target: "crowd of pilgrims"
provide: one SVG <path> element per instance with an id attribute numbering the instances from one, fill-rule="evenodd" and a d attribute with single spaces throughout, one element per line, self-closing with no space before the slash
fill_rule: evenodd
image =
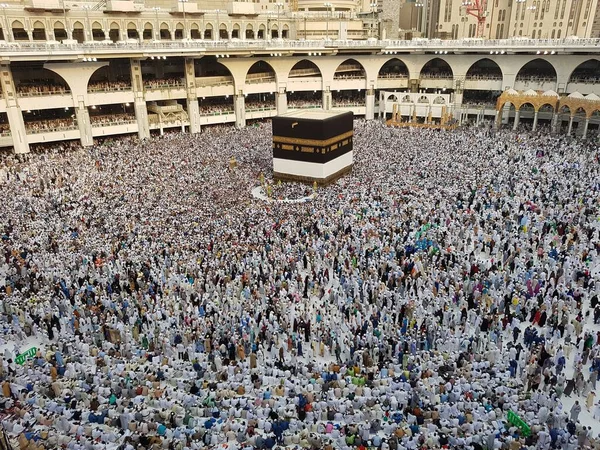
<path id="1" fill-rule="evenodd" d="M 106 141 L 89 148 L 63 143 L 21 156 L 5 156 L 0 166 L 1 240 L 0 281 L 2 425 L 8 439 L 26 449 L 442 449 L 565 449 L 598 448 L 600 407 L 594 397 L 600 358 L 599 252 L 600 248 L 600 164 L 597 144 L 542 132 L 537 133 L 467 127 L 451 131 L 389 128 L 379 121 L 355 121 L 353 172 L 327 187 L 318 187 L 315 200 L 291 204 L 252 198 L 252 189 L 272 178 L 271 127 L 269 121 L 245 128 L 205 127 L 199 135 L 169 134 L 142 141 L 132 138 Z M 21 364 L 15 357 L 34 345 L 37 353 Z M 507 419 L 512 410 L 528 427 L 516 426 Z M 230 168 L 228 158 L 235 157 L 238 167 Z"/>

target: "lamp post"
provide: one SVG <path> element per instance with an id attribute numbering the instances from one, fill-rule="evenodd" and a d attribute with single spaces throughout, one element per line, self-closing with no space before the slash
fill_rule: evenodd
<path id="1" fill-rule="evenodd" d="M 155 37 L 156 40 L 160 40 L 160 28 L 158 16 L 158 12 L 159 12 L 161 8 L 159 7 L 153 7 L 152 9 L 155 13 L 156 28 Z"/>
<path id="2" fill-rule="evenodd" d="M 187 34 L 186 19 L 185 4 L 190 0 L 177 0 L 182 4 L 183 22 L 183 34 L 182 38 L 183 40 L 187 40 Z"/>
<path id="3" fill-rule="evenodd" d="M 282 37 L 282 33 L 280 23 L 280 14 L 281 10 L 284 6 L 284 4 L 280 2 L 279 2 L 274 5 L 277 7 L 277 21 L 278 31 L 278 35 L 277 37 L 281 39 Z"/>
<path id="4" fill-rule="evenodd" d="M 333 3 L 327 2 L 324 3 L 325 8 L 327 8 L 326 25 L 326 40 L 329 40 L 329 13 Z"/>
<path id="5" fill-rule="evenodd" d="M 3 25 L 4 36 L 5 40 L 10 41 L 10 37 L 9 26 L 7 19 L 6 10 L 7 9 L 9 5 L 4 3 L 2 3 L 1 5 L 0 3 L 0 8 L 2 8 L 4 20 L 4 27 Z"/>
<path id="6" fill-rule="evenodd" d="M 527 37 L 529 37 L 529 33 L 531 22 L 531 18 L 532 20 L 533 12 L 538 8 L 534 5 L 527 7 L 527 10 L 530 11 L 528 23 L 527 28 Z"/>
<path id="7" fill-rule="evenodd" d="M 216 10 L 217 15 L 216 34 L 216 40 L 220 40 L 220 14 L 221 10 L 219 9 Z"/>
<path id="8" fill-rule="evenodd" d="M 420 2 L 416 2 L 415 4 L 415 8 L 417 8 L 417 31 L 421 32 L 421 13 L 423 6 L 424 8 L 424 3 Z M 412 19 L 411 21 L 411 28 L 412 26 Z"/>
<path id="9" fill-rule="evenodd" d="M 372 32 L 374 21 L 375 23 L 375 12 L 377 7 L 377 3 L 375 2 L 371 2 L 370 5 L 372 16 L 371 28 L 371 32 Z"/>
<path id="10" fill-rule="evenodd" d="M 306 41 L 307 37 L 307 18 L 305 14 L 304 19 L 304 38 Z"/>
<path id="11" fill-rule="evenodd" d="M 468 12 L 467 7 L 471 6 L 471 2 L 466 0 L 461 2 L 461 13 L 462 33 L 462 38 L 466 37 L 465 36 L 465 30 L 466 22 L 467 24 L 469 19 L 468 16 Z"/>
<path id="12" fill-rule="evenodd" d="M 66 37 L 67 41 L 69 39 L 69 35 L 68 31 L 69 27 L 67 21 L 67 15 L 66 11 L 65 0 L 62 0 L 61 3 L 62 3 L 62 7 L 64 19 L 64 24 Z"/>
<path id="13" fill-rule="evenodd" d="M 89 18 L 89 10 L 91 9 L 91 5 L 86 4 L 82 6 L 85 11 L 86 19 L 86 24 L 85 28 L 86 32 L 86 41 L 90 41 L 93 40 L 91 36 L 91 32 Z"/>

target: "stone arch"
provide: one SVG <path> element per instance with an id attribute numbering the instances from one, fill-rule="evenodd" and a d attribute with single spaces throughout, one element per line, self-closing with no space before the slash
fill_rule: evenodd
<path id="1" fill-rule="evenodd" d="M 334 72 L 333 79 L 356 78 L 366 78 L 366 72 L 365 68 L 357 59 L 350 58 L 341 62 L 337 67 Z"/>
<path id="2" fill-rule="evenodd" d="M 44 67 L 42 63 L 35 63 L 33 66 L 29 65 L 25 67 L 18 64 L 19 63 L 13 63 L 16 65 L 12 66 L 14 84 L 17 92 L 26 92 L 30 86 L 38 86 L 43 83 L 47 87 L 53 88 L 58 92 L 69 92 L 71 88 L 67 80 L 61 75 Z"/>
<path id="3" fill-rule="evenodd" d="M 29 40 L 29 36 L 27 32 L 24 28 L 24 26 L 22 22 L 18 20 L 14 20 L 11 24 L 11 29 L 13 37 L 15 41 L 25 41 Z"/>
<path id="4" fill-rule="evenodd" d="M 435 98 L 432 103 L 438 105 L 442 105 L 446 104 L 446 100 L 444 97 L 440 96 L 439 96 Z"/>
<path id="5" fill-rule="evenodd" d="M 277 82 L 277 74 L 275 70 L 271 64 L 264 60 L 260 59 L 258 61 L 254 62 L 246 72 L 245 81 L 247 84 L 251 80 L 261 80 L 264 82 L 273 81 Z"/>
<path id="6" fill-rule="evenodd" d="M 526 63 L 517 71 L 516 78 L 517 81 L 530 79 L 534 77 L 549 78 L 553 79 L 556 83 L 557 77 L 557 71 L 553 64 L 547 60 L 542 58 L 536 58 Z"/>
<path id="7" fill-rule="evenodd" d="M 81 43 L 85 40 L 85 36 L 83 23 L 79 21 L 75 21 L 72 26 L 72 33 L 73 39 Z"/>
<path id="8" fill-rule="evenodd" d="M 225 39 L 225 40 L 229 39 L 229 31 L 226 23 L 222 22 L 219 24 L 218 31 L 218 35 L 219 39 Z"/>
<path id="9" fill-rule="evenodd" d="M 116 42 L 120 40 L 120 27 L 118 23 L 114 21 L 110 23 L 109 28 L 109 39 L 114 42 Z"/>
<path id="10" fill-rule="evenodd" d="M 531 107 L 531 108 L 526 107 L 525 110 L 530 109 L 534 111 L 536 110 L 535 102 L 525 100 L 519 104 L 515 104 L 516 109 L 519 111 L 520 111 L 524 108 L 523 107 L 527 105 Z"/>
<path id="11" fill-rule="evenodd" d="M 95 41 L 101 41 L 105 39 L 105 34 L 102 26 L 100 22 L 96 21 L 94 21 L 91 26 L 92 38 Z"/>
<path id="12" fill-rule="evenodd" d="M 265 24 L 261 23 L 258 28 L 257 38 L 260 39 L 266 39 L 266 28 Z"/>
<path id="13" fill-rule="evenodd" d="M 241 30 L 239 23 L 234 23 L 232 27 L 231 36 L 232 39 L 237 39 L 241 38 L 240 33 L 240 28 Z"/>
<path id="14" fill-rule="evenodd" d="M 248 39 L 255 39 L 255 34 L 253 25 L 250 23 L 249 22 L 246 26 L 245 33 L 245 38 Z"/>
<path id="15" fill-rule="evenodd" d="M 167 22 L 162 22 L 161 21 L 159 30 L 160 34 L 160 39 L 170 40 L 172 37 L 170 28 Z"/>
<path id="16" fill-rule="evenodd" d="M 177 22 L 175 23 L 174 32 L 174 39 L 178 40 L 183 39 L 185 38 L 184 33 L 184 26 L 182 22 Z"/>
<path id="17" fill-rule="evenodd" d="M 430 104 L 430 102 L 429 98 L 425 95 L 421 95 L 417 100 L 417 103 L 422 104 Z"/>
<path id="18" fill-rule="evenodd" d="M 552 111 L 553 113 L 556 109 L 556 104 L 551 103 L 549 102 L 545 102 L 547 103 L 540 104 L 538 108 L 538 111 L 548 110 L 548 109 Z"/>
<path id="19" fill-rule="evenodd" d="M 322 78 L 322 74 L 321 70 L 315 62 L 307 59 L 302 59 L 295 63 L 290 70 L 287 77 L 290 78 L 313 77 L 319 76 L 318 77 Z M 291 73 L 296 70 L 296 73 Z"/>
<path id="20" fill-rule="evenodd" d="M 578 82 L 574 80 L 582 80 L 581 82 L 587 78 L 600 78 L 600 60 L 593 58 L 585 61 L 576 66 L 571 72 L 569 76 L 568 82 Z"/>
<path id="21" fill-rule="evenodd" d="M 405 62 L 398 58 L 394 57 L 384 62 L 378 69 L 378 78 L 409 78 L 409 71 L 408 67 Z"/>
<path id="22" fill-rule="evenodd" d="M 146 40 L 150 40 L 154 39 L 154 28 L 152 23 L 147 21 L 144 25 L 143 30 L 143 39 Z"/>
<path id="23" fill-rule="evenodd" d="M 212 24 L 213 23 L 206 23 L 204 29 L 204 39 L 213 39 L 214 37 L 214 28 Z"/>
<path id="24" fill-rule="evenodd" d="M 404 95 L 401 101 L 403 103 L 412 103 L 412 100 L 410 95 Z"/>
<path id="25" fill-rule="evenodd" d="M 451 66 L 446 60 L 442 58 L 437 57 L 431 59 L 424 64 L 419 73 L 419 78 L 451 78 L 454 76 L 454 72 Z"/>
<path id="26" fill-rule="evenodd" d="M 384 100 L 387 102 L 394 102 L 398 103 L 399 101 L 399 99 L 397 95 L 392 93 L 393 94 L 388 95 L 386 99 Z"/>
<path id="27" fill-rule="evenodd" d="M 195 61 L 195 77 L 213 77 L 215 76 L 220 77 L 231 77 L 233 82 L 233 75 L 229 67 L 223 64 L 218 61 L 216 56 L 211 55 L 209 56 L 205 56 Z"/>
<path id="28" fill-rule="evenodd" d="M 133 22 L 129 22 L 126 27 L 127 33 L 127 38 L 130 39 L 138 39 L 139 37 L 139 33 L 137 29 L 137 25 Z"/>
<path id="29" fill-rule="evenodd" d="M 111 90 L 127 90 L 131 88 L 131 80 L 130 63 L 124 59 L 117 60 L 98 68 L 91 73 L 87 83 L 87 92 Z M 93 85 L 95 89 L 91 89 Z"/>
<path id="30" fill-rule="evenodd" d="M 479 76 L 483 77 L 487 77 L 491 76 L 498 77 L 502 79 L 504 75 L 502 70 L 500 66 L 494 61 L 488 58 L 483 58 L 474 62 L 469 68 L 466 73 L 466 78 L 476 78 Z"/>
<path id="31" fill-rule="evenodd" d="M 560 105 L 560 106 L 557 112 L 561 115 L 567 114 L 570 116 L 572 115 L 572 111 L 570 107 L 567 105 Z"/>
<path id="32" fill-rule="evenodd" d="M 548 107 L 554 112 L 556 109 L 556 102 L 553 102 L 547 101 L 539 104 L 537 108 L 538 111 L 542 110 L 542 108 L 547 109 L 544 107 Z"/>
<path id="33" fill-rule="evenodd" d="M 37 41 L 46 41 L 47 39 L 45 26 L 42 22 L 38 20 L 33 23 L 32 36 L 32 40 Z"/>
<path id="34" fill-rule="evenodd" d="M 200 28 L 199 24 L 196 22 L 192 22 L 190 26 L 190 35 L 191 39 L 201 39 L 201 35 Z"/>
<path id="35" fill-rule="evenodd" d="M 55 21 L 53 25 L 53 27 L 54 39 L 58 41 L 67 39 L 67 34 L 64 23 L 61 21 Z"/>

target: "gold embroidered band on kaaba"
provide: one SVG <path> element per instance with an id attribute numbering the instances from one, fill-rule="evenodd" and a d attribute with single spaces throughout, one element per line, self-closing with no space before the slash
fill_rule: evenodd
<path id="1" fill-rule="evenodd" d="M 273 143 L 294 144 L 302 146 L 311 146 L 325 147 L 350 137 L 354 135 L 352 130 L 347 132 L 333 137 L 325 140 L 296 138 L 280 136 L 273 136 Z M 282 149 L 287 150 L 293 150 L 293 148 L 287 148 L 282 145 Z"/>

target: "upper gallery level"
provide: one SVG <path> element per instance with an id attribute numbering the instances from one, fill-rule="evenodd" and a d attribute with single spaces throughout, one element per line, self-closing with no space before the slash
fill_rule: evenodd
<path id="1" fill-rule="evenodd" d="M 535 39 L 514 38 L 497 40 L 469 39 L 455 40 L 424 39 L 414 40 L 382 40 L 370 39 L 361 41 L 349 40 L 312 40 L 270 39 L 213 40 L 207 39 L 171 39 L 149 40 L 138 39 L 90 41 L 79 42 L 74 40 L 38 42 L 26 41 L 0 41 L 0 54 L 4 60 L 11 61 L 43 60 L 83 61 L 101 58 L 149 58 L 155 56 L 186 56 L 195 57 L 210 55 L 225 57 L 306 56 L 331 56 L 347 54 L 362 55 L 400 55 L 404 54 L 467 55 L 479 54 L 506 55 L 539 55 L 588 54 L 595 55 L 600 53 L 600 39 L 582 39 L 578 38 L 541 40 Z"/>

